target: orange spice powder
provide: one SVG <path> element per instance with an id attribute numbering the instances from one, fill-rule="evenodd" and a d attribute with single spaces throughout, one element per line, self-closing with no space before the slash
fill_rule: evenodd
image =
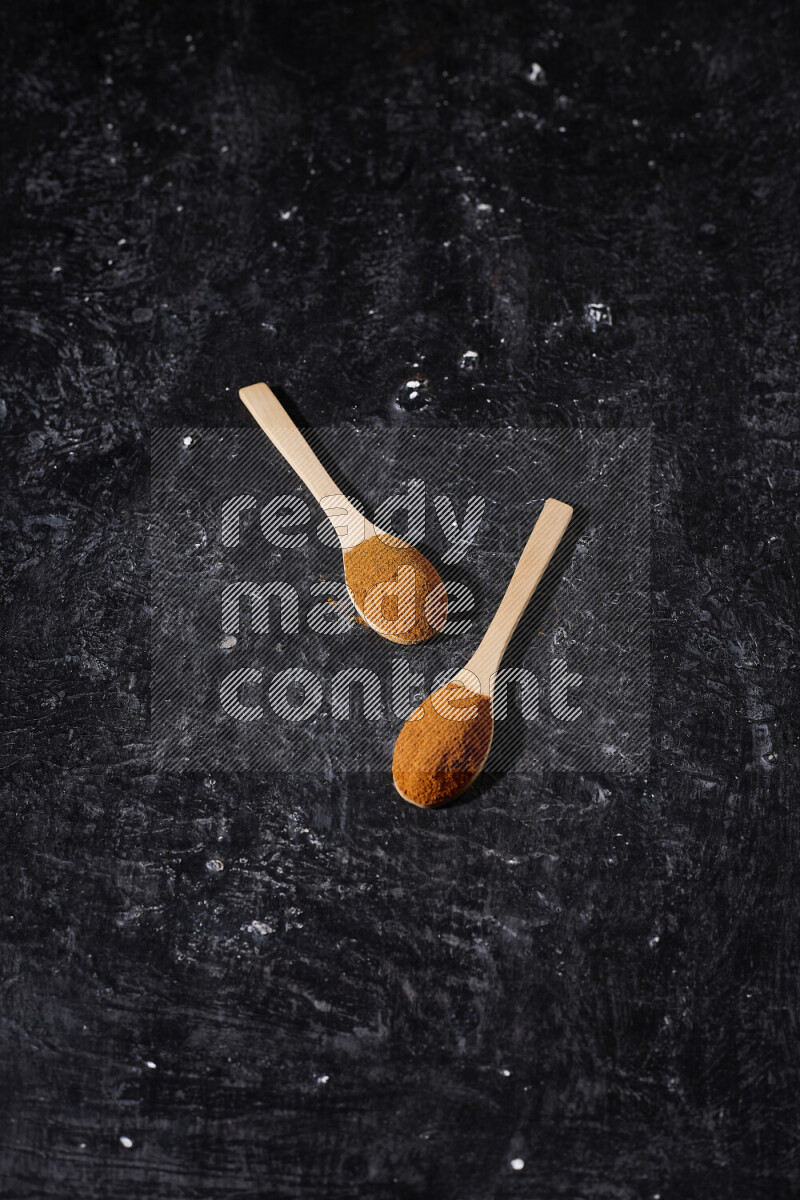
<path id="1" fill-rule="evenodd" d="M 378 631 L 391 640 L 404 644 L 416 644 L 434 636 L 444 626 L 447 610 L 447 600 L 444 586 L 436 569 L 418 550 L 405 544 L 387 545 L 379 536 L 374 536 L 343 553 L 346 584 L 358 609 Z"/>
<path id="2" fill-rule="evenodd" d="M 434 807 L 447 803 L 467 788 L 483 765 L 492 740 L 493 724 L 490 700 L 485 696 L 476 694 L 458 684 L 450 683 L 426 699 L 407 721 L 400 732 L 394 750 L 392 770 L 397 789 L 404 798 L 419 806 Z"/>

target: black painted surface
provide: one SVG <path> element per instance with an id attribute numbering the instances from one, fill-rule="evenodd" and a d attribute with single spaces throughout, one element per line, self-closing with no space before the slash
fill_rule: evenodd
<path id="1" fill-rule="evenodd" d="M 3 618 L 10 720 L 3 788 L 2 1184 L 6 1197 L 532 1198 L 797 1196 L 798 827 L 795 781 L 797 478 L 797 21 L 792 3 L 552 4 L 122 3 L 17 3 L 3 8 L 4 155 Z M 147 430 L 156 424 L 246 423 L 235 388 L 263 376 L 311 421 L 475 422 L 491 418 L 589 426 L 653 422 L 657 448 L 653 482 L 653 771 L 640 785 L 562 774 L 525 788 L 502 780 L 448 811 L 423 814 L 358 781 L 153 775 L 148 760 Z M 416 362 L 426 369 L 423 405 L 397 404 Z M 587 319 L 590 303 L 608 305 L 612 324 Z M 476 372 L 457 368 L 466 349 L 481 355 Z"/>

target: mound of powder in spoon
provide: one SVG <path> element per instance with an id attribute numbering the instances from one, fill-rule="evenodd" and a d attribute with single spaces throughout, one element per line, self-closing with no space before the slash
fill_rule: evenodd
<path id="1" fill-rule="evenodd" d="M 433 807 L 447 803 L 467 788 L 483 766 L 492 740 L 493 724 L 490 701 L 487 697 L 470 691 L 459 684 L 449 683 L 427 698 L 405 723 L 395 745 L 392 768 L 396 786 L 402 797 L 419 806 Z"/>
<path id="2" fill-rule="evenodd" d="M 447 600 L 444 586 L 436 569 L 418 550 L 404 543 L 390 545 L 377 535 L 344 552 L 345 581 L 356 606 L 371 626 L 388 639 L 403 644 L 415 644 L 426 640 L 440 631 L 446 620 Z"/>

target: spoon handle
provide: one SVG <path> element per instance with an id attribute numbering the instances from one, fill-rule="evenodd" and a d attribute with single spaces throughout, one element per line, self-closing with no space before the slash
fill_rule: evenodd
<path id="1" fill-rule="evenodd" d="M 480 644 L 466 667 L 480 680 L 482 692 L 491 696 L 491 681 L 498 668 L 511 637 L 567 528 L 573 513 L 572 507 L 550 497 L 546 502 L 524 549 L 502 600 Z"/>
<path id="2" fill-rule="evenodd" d="M 259 425 L 327 513 L 329 509 L 353 509 L 277 398 L 265 383 L 260 382 L 240 389 L 239 396 Z"/>

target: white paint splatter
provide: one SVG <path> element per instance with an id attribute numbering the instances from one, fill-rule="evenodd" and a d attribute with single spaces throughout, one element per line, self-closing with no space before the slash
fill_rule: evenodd
<path id="1" fill-rule="evenodd" d="M 266 936 L 274 931 L 272 927 L 265 922 L 254 920 L 245 927 L 247 932 L 256 934 L 260 936 Z"/>
<path id="2" fill-rule="evenodd" d="M 604 326 L 608 327 L 612 326 L 612 317 L 610 308 L 605 303 L 594 302 L 586 305 L 584 309 L 584 317 L 592 332 L 596 332 L 599 327 Z"/>

